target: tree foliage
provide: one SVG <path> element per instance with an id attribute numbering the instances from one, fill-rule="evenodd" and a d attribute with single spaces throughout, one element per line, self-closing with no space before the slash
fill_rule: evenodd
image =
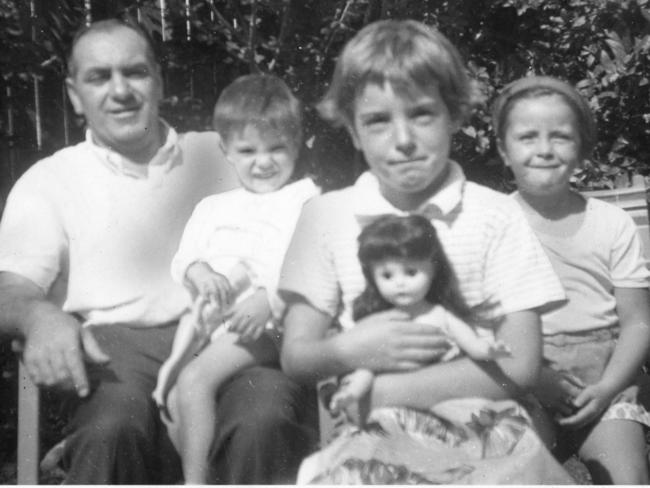
<path id="1" fill-rule="evenodd" d="M 237 75 L 250 72 L 270 72 L 282 76 L 310 108 L 325 91 L 337 54 L 346 40 L 365 24 L 383 18 L 414 18 L 441 29 L 459 48 L 467 62 L 469 71 L 480 87 L 482 99 L 469 123 L 457 134 L 453 153 L 472 177 L 503 189 L 508 183 L 496 155 L 488 106 L 500 88 L 511 80 L 531 73 L 555 75 L 576 85 L 589 102 L 599 121 L 599 142 L 593 159 L 574 180 L 581 187 L 612 186 L 615 180 L 633 173 L 650 174 L 650 0 L 329 0 L 166 0 L 163 13 L 160 0 L 121 0 L 84 2 L 80 0 L 34 1 L 38 11 L 33 16 L 27 1 L 0 0 L 0 38 L 4 47 L 0 51 L 2 82 L 17 95 L 34 76 L 52 85 L 63 76 L 65 49 L 72 31 L 90 15 L 95 19 L 117 15 L 139 20 L 158 42 L 166 75 L 167 94 L 162 111 L 172 123 L 182 129 L 204 129 L 208 124 L 211 108 L 220 90 Z M 306 132 L 317 166 L 331 186 L 346 184 L 359 167 L 348 163 L 355 160 L 343 134 L 327 128 L 309 109 Z M 27 114 L 22 128 L 27 131 L 34 122 L 33 103 L 16 104 L 13 110 Z M 52 123 L 52 131 L 45 130 L 48 149 L 62 145 L 59 123 Z M 90 13 L 84 7 L 84 3 L 91 4 Z M 2 136 L 7 139 L 6 123 Z"/>

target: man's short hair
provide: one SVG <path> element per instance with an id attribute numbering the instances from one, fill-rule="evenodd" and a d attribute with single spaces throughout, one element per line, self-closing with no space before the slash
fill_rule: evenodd
<path id="1" fill-rule="evenodd" d="M 74 78 L 76 69 L 73 57 L 75 47 L 88 34 L 100 32 L 109 33 L 121 28 L 125 28 L 131 30 L 144 40 L 147 47 L 147 55 L 153 64 L 158 65 L 158 57 L 154 42 L 147 31 L 143 27 L 136 23 L 114 18 L 94 22 L 88 25 L 85 25 L 78 29 L 74 35 L 67 55 L 67 66 L 68 76 Z"/>

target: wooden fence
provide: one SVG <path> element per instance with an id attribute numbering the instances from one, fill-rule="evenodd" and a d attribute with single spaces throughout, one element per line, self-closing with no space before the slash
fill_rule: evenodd
<path id="1" fill-rule="evenodd" d="M 24 72 L 20 78 L 4 76 L 0 80 L 0 213 L 7 192 L 19 176 L 36 160 L 64 146 L 77 141 L 83 137 L 83 121 L 74 114 L 67 98 L 62 67 L 62 59 L 53 59 L 41 62 L 37 74 L 28 74 Z M 123 12 L 125 1 L 113 0 L 69 0 L 65 2 L 54 0 L 21 0 L 16 4 L 29 12 L 24 12 L 32 26 L 23 33 L 26 42 L 39 44 L 43 26 L 63 4 L 73 5 L 79 15 L 77 27 L 84 23 L 88 24 L 94 20 L 113 16 L 120 8 Z M 163 73 L 167 98 L 196 98 L 207 106 L 215 99 L 221 84 L 228 75 L 212 63 L 185 69 L 166 67 L 163 63 Z M 176 10 L 172 18 L 165 0 L 157 0 L 159 11 L 158 22 L 163 45 L 172 42 L 193 43 L 192 25 L 190 18 L 192 11 L 192 0 L 182 0 L 185 9 Z M 139 21 L 141 15 L 139 2 L 132 2 L 131 10 Z M 47 66 L 56 62 L 60 63 L 57 70 Z M 15 71 L 24 70 L 24 66 L 17 66 Z M 205 14 L 214 16 L 214 9 Z M 4 71 L 10 73 L 12 67 Z"/>

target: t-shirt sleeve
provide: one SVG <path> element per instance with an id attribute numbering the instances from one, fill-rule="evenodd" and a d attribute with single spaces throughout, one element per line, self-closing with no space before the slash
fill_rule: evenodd
<path id="1" fill-rule="evenodd" d="M 9 194 L 0 224 L 0 271 L 11 272 L 22 276 L 32 281 L 42 289 L 46 295 L 64 267 L 67 258 L 68 246 L 68 238 L 56 207 L 48 197 L 44 187 L 40 186 L 37 178 L 33 172 L 28 172 L 18 181 Z"/>
<path id="2" fill-rule="evenodd" d="M 650 275 L 646 265 L 646 258 L 641 240 L 636 225 L 631 216 L 624 211 L 613 207 L 612 214 L 613 221 L 611 227 L 616 230 L 613 234 L 613 239 L 610 257 L 611 280 L 614 286 L 623 288 L 627 287 L 636 288 L 648 287 L 648 279 Z"/>
<path id="3" fill-rule="evenodd" d="M 288 304 L 296 300 L 297 296 L 301 297 L 317 309 L 333 317 L 338 314 L 340 303 L 340 292 L 334 263 L 329 245 L 333 237 L 331 229 L 332 217 L 336 212 L 323 203 L 323 197 L 313 197 L 303 208 L 284 259 L 278 287 L 280 297 Z"/>
<path id="4" fill-rule="evenodd" d="M 487 247 L 485 270 L 485 285 L 488 297 L 500 305 L 501 312 L 505 314 L 525 310 L 550 307 L 565 299 L 564 289 L 541 245 L 516 203 L 513 201 L 512 210 L 507 218 Z"/>

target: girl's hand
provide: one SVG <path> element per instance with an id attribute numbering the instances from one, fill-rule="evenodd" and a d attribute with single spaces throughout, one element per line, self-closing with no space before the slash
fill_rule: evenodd
<path id="1" fill-rule="evenodd" d="M 207 263 L 197 261 L 188 267 L 185 277 L 186 281 L 192 286 L 196 294 L 206 298 L 213 307 L 222 311 L 229 307 L 233 298 L 233 291 L 229 280 L 223 275 L 214 271 Z"/>
<path id="2" fill-rule="evenodd" d="M 266 325 L 271 317 L 271 311 L 266 290 L 261 287 L 253 294 L 236 305 L 229 320 L 228 330 L 236 333 L 240 335 L 241 340 L 245 342 L 257 340 L 265 330 Z"/>
<path id="3" fill-rule="evenodd" d="M 573 401 L 573 405 L 578 410 L 572 415 L 557 421 L 560 425 L 574 429 L 578 429 L 588 424 L 596 419 L 609 405 L 618 392 L 600 382 L 593 385 L 586 386 L 576 397 Z"/>
<path id="4" fill-rule="evenodd" d="M 428 324 L 421 324 L 410 321 L 409 315 L 404 312 L 392 309 L 369 316 L 359 321 L 356 326 L 339 335 L 335 340 L 340 340 L 339 345 L 355 368 L 365 368 L 374 372 L 403 371 L 418 369 L 425 365 L 432 363 L 440 359 L 450 347 L 448 339 L 442 332 Z"/>
<path id="5" fill-rule="evenodd" d="M 555 371 L 546 367 L 541 370 L 538 384 L 535 390 L 535 394 L 544 407 L 558 418 L 568 417 L 574 413 L 576 409 L 574 403 L 575 399 L 583 390 L 585 386 L 580 379 L 572 375 Z"/>

